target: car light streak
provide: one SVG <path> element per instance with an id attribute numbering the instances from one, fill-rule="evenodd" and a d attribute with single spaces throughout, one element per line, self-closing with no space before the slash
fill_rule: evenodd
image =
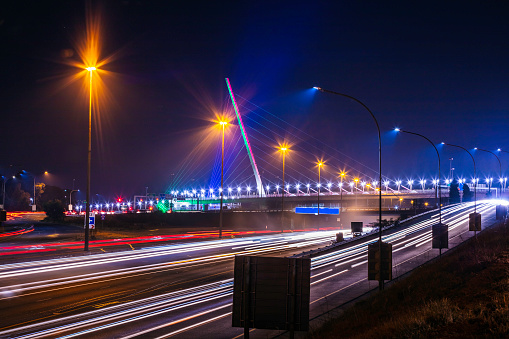
<path id="1" fill-rule="evenodd" d="M 188 289 L 169 293 L 136 301 L 129 302 L 92 311 L 81 313 L 80 318 L 88 318 L 88 319 L 39 331 L 22 336 L 19 338 L 32 338 L 36 337 L 47 336 L 64 331 L 68 331 L 72 329 L 78 329 L 91 324 L 96 325 L 107 322 L 113 322 L 99 327 L 104 328 L 104 326 L 116 326 L 144 318 L 168 312 L 223 297 L 232 293 L 233 285 L 233 279 L 229 279 L 222 281 Z M 46 321 L 37 324 L 33 324 L 0 332 L 0 336 L 10 335 L 17 332 L 23 331 L 25 332 L 45 326 L 52 326 L 71 321 L 75 321 L 76 316 L 68 316 L 63 318 Z M 130 317 L 125 319 L 122 317 Z"/>
<path id="2" fill-rule="evenodd" d="M 87 266 L 93 266 L 121 261 L 129 261 L 181 253 L 188 253 L 191 249 L 193 252 L 214 249 L 221 249 L 225 250 L 235 243 L 235 249 L 242 248 L 237 245 L 253 244 L 252 241 L 247 241 L 240 239 L 227 239 L 229 240 L 214 241 L 203 244 L 195 243 L 161 246 L 154 248 L 141 249 L 134 252 L 103 253 L 90 256 L 43 260 L 39 261 L 18 263 L 2 265 L 0 271 L 10 270 L 23 267 L 25 272 L 35 273 L 39 271 L 44 273 L 55 268 L 47 266 L 55 266 L 57 270 L 65 269 L 80 268 Z M 318 239 L 323 241 L 329 239 L 336 231 L 320 232 L 316 235 L 295 234 L 292 238 L 287 236 L 289 240 L 297 242 L 303 239 L 316 237 Z M 281 237 L 271 235 L 265 246 L 269 246 L 277 241 L 280 241 Z M 35 267 L 30 271 L 25 270 L 29 267 Z M 44 266 L 42 269 L 36 266 Z M 4 276 L 0 273 L 0 279 Z"/>
<path id="3" fill-rule="evenodd" d="M 107 253 L 84 257 L 43 260 L 33 263 L 10 264 L 0 268 L 0 279 L 10 279 L 38 273 L 69 270 L 68 276 L 5 286 L 2 291 L 18 294 L 49 292 L 45 288 L 60 289 L 77 286 L 71 284 L 89 284 L 182 268 L 208 264 L 231 259 L 236 255 L 255 254 L 264 254 L 309 246 L 330 241 L 337 231 L 325 231 L 325 232 L 273 235 L 248 240 L 236 239 L 200 243 L 169 245 L 137 250 L 126 253 Z M 125 338 L 144 335 L 165 328 L 171 331 L 159 338 L 164 338 L 180 334 L 228 316 L 231 312 L 222 313 L 217 316 L 199 321 L 199 318 L 231 306 L 233 279 L 226 279 L 216 282 L 202 285 L 138 300 L 111 305 L 99 309 L 78 314 L 8 329 L 0 330 L 0 337 L 18 335 L 22 338 L 58 337 L 67 338 L 79 336 L 98 336 L 100 331 L 108 330 L 158 317 L 178 314 L 173 312 L 184 310 L 190 315 L 154 326 L 142 327 L 135 333 L 126 334 Z M 352 263 L 351 269 L 367 263 L 367 246 L 377 240 L 360 240 L 359 242 L 332 252 L 312 258 L 312 294 L 321 291 L 316 285 L 328 281 L 331 286 L 337 282 L 332 279 L 352 270 L 346 269 L 339 271 L 333 268 Z M 395 249 L 392 253 L 427 245 L 410 257 L 393 265 L 397 267 L 431 251 L 431 226 L 437 222 L 439 214 L 433 213 L 430 218 L 391 232 L 383 240 L 392 243 Z M 449 229 L 459 231 L 468 220 L 468 215 L 473 209 L 473 204 L 464 204 L 444 208 L 442 216 Z M 138 265 L 132 260 L 160 257 L 166 255 L 183 255 L 207 250 L 221 253 L 197 256 L 163 263 Z M 126 268 L 105 270 L 105 266 L 98 267 L 96 272 L 84 274 L 72 275 L 72 269 L 96 265 L 121 262 L 130 262 L 136 266 Z M 313 304 L 368 279 L 364 278 L 320 297 L 310 302 Z M 478 202 L 477 207 L 478 211 L 493 214 L 494 205 L 488 202 Z M 179 329 L 170 327 L 192 320 L 197 321 Z M 0 300 L 15 297 L 7 295 Z"/>
<path id="4" fill-rule="evenodd" d="M 313 282 L 309 285 L 313 285 L 326 280 L 349 271 L 348 269 L 341 271 L 337 273 L 331 275 L 316 281 Z"/>
<path id="5" fill-rule="evenodd" d="M 290 248 L 309 246 L 313 241 L 308 242 L 301 242 L 297 244 L 273 246 L 267 247 L 272 243 L 267 243 L 266 247 L 253 250 L 247 250 L 194 258 L 164 263 L 153 264 L 99 272 L 39 281 L 33 281 L 28 283 L 6 286 L 1 289 L 4 295 L 0 300 L 13 298 L 34 290 L 52 289 L 53 291 L 64 288 L 76 287 L 77 283 L 85 283 L 93 281 L 103 282 L 111 280 L 115 278 L 121 279 L 138 275 L 153 273 L 162 269 L 167 270 L 191 264 L 195 265 L 214 261 L 231 259 L 236 255 L 256 254 L 267 253 L 283 250 Z M 0 273 L 0 279 L 5 278 L 9 278 L 37 273 L 42 273 L 50 271 L 59 270 L 60 266 L 54 265 L 51 268 L 47 267 L 39 267 Z M 82 267 L 79 262 L 72 266 Z M 61 269 L 68 269 L 68 264 Z M 93 261 L 86 264 L 93 264 Z M 325 237 L 329 237 L 326 233 Z M 107 259 L 109 261 L 114 259 Z"/>
<path id="6" fill-rule="evenodd" d="M 327 270 L 323 272 L 316 274 L 310 277 L 312 279 L 327 273 L 332 271 L 332 269 L 328 269 L 330 270 Z"/>
<path id="7" fill-rule="evenodd" d="M 232 303 L 228 304 L 214 309 L 181 319 L 177 321 L 144 331 L 141 333 L 136 333 L 134 336 L 139 336 L 140 334 L 144 334 L 158 329 L 176 324 L 185 321 L 207 314 L 218 310 L 227 307 L 231 307 Z M 219 316 L 214 317 L 187 327 L 181 329 L 156 338 L 166 338 L 199 326 L 212 322 L 221 318 L 223 318 L 232 314 L 232 312 L 228 312 Z M 126 338 L 132 338 L 133 336 L 130 336 Z"/>
<path id="8" fill-rule="evenodd" d="M 335 267 L 341 266 L 342 265 L 347 264 L 351 262 L 356 261 L 363 258 L 365 254 L 365 253 L 360 254 L 362 255 L 356 256 L 353 258 L 352 259 L 343 261 L 337 264 L 335 264 Z"/>
<path id="9" fill-rule="evenodd" d="M 363 260 L 365 261 L 362 261 L 358 263 L 351 265 L 352 268 L 354 268 L 358 266 L 362 265 L 368 262 L 368 260 Z"/>
<path id="10" fill-rule="evenodd" d="M 3 233 L 0 234 L 0 237 L 6 237 L 20 235 L 32 232 L 34 231 L 34 228 L 32 224 L 31 226 L 25 229 L 23 229 L 11 232 Z"/>

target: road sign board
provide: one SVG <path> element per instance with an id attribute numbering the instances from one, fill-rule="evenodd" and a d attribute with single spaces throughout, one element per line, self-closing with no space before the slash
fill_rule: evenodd
<path id="1" fill-rule="evenodd" d="M 481 231 L 481 214 L 479 213 L 473 213 L 469 214 L 469 231 Z"/>
<path id="2" fill-rule="evenodd" d="M 274 329 L 296 331 L 307 331 L 309 327 L 310 274 L 310 258 L 290 258 L 243 256 L 236 256 L 234 266 L 234 288 L 233 303 L 232 326 L 237 327 L 267 329 Z"/>
<path id="3" fill-rule="evenodd" d="M 383 280 L 392 280 L 392 244 L 388 243 L 382 243 L 381 249 L 382 251 L 380 261 L 380 242 L 376 242 L 374 243 L 368 244 L 368 280 L 379 280 L 381 275 Z"/>
<path id="4" fill-rule="evenodd" d="M 444 248 L 448 248 L 448 226 L 444 224 L 438 223 L 440 224 L 432 225 L 432 248 L 436 248 L 440 249 Z"/>
<path id="5" fill-rule="evenodd" d="M 89 229 L 95 229 L 95 213 L 89 213 Z"/>

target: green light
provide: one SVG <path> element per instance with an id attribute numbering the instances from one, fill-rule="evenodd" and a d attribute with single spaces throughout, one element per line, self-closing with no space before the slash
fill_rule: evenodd
<path id="1" fill-rule="evenodd" d="M 160 202 L 158 202 L 157 206 L 158 210 L 159 210 L 164 213 L 166 213 L 168 210 L 168 206 L 165 205 L 167 204 Z"/>

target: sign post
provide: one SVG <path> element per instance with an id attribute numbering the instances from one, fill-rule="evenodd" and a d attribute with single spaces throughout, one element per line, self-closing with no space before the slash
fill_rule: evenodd
<path id="1" fill-rule="evenodd" d="M 95 229 L 95 213 L 91 212 L 89 214 L 89 220 L 88 225 L 89 223 L 89 229 Z"/>

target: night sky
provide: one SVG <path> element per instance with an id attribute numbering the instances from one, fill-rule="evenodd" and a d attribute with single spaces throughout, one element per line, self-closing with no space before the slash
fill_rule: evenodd
<path id="1" fill-rule="evenodd" d="M 113 56 L 103 68 L 109 71 L 100 116 L 94 115 L 92 174 L 92 193 L 108 198 L 138 194 L 164 192 L 172 186 L 206 188 L 219 185 L 220 133 L 212 127 L 217 114 L 233 112 L 224 78 L 229 77 L 237 98 L 264 184 L 280 182 L 281 159 L 273 148 L 282 140 L 290 143 L 294 152 L 288 155 L 286 181 L 306 183 L 316 179 L 315 160 L 326 160 L 323 181 L 335 179 L 340 168 L 355 176 L 377 178 L 378 146 L 376 127 L 368 112 L 352 100 L 312 90 L 313 85 L 351 95 L 363 101 L 375 114 L 382 130 L 383 174 L 392 180 L 438 176 L 435 150 L 423 139 L 406 134 L 395 136 L 394 126 L 425 135 L 437 145 L 443 141 L 470 149 L 477 147 L 493 151 L 499 148 L 509 151 L 508 119 L 509 93 L 509 4 L 505 1 L 451 1 L 427 2 L 331 1 L 323 2 L 229 1 L 117 1 L 91 2 L 92 13 L 101 12 L 102 58 Z M 3 1 L 0 10 L 0 75 L 1 149 L 0 170 L 4 175 L 23 168 L 47 183 L 70 189 L 75 178 L 75 187 L 85 191 L 88 112 L 85 80 L 66 84 L 70 76 L 80 71 L 67 63 L 78 56 L 72 51 L 85 26 L 86 2 L 75 1 Z M 227 136 L 225 185 L 256 185 L 235 120 Z M 451 157 L 456 174 L 470 178 L 473 170 L 469 155 L 461 150 L 439 147 L 442 160 L 442 179 L 448 176 Z M 498 162 L 492 154 L 475 152 L 480 180 L 489 175 L 498 178 Z M 503 172 L 509 176 L 509 153 L 499 153 Z M 44 171 L 49 171 L 49 178 L 41 179 Z"/>

